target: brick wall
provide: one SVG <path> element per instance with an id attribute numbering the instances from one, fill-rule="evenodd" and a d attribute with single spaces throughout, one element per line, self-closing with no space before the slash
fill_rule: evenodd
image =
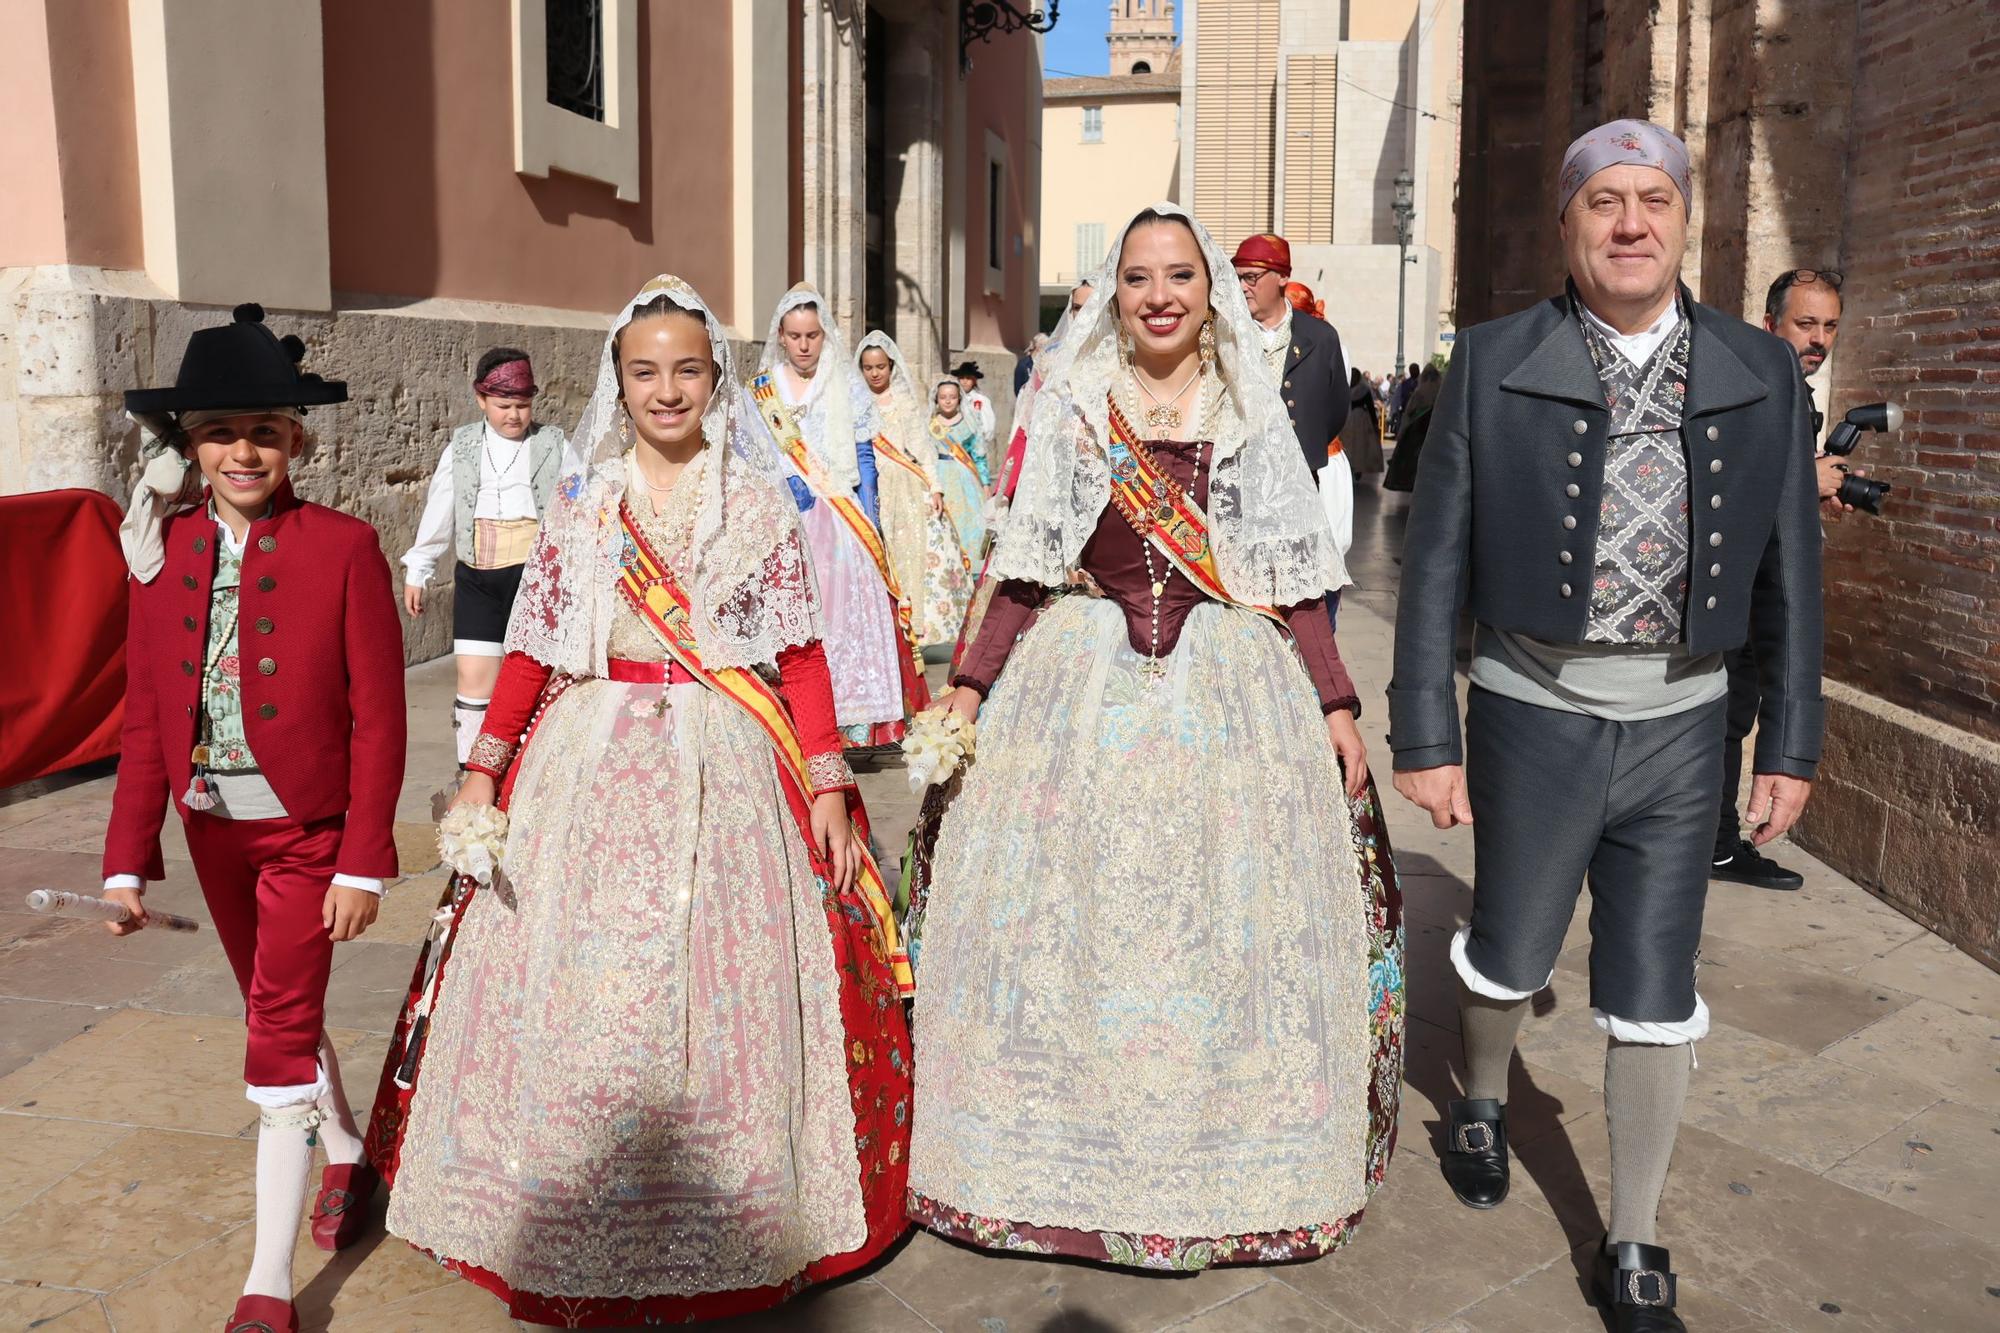
<path id="1" fill-rule="evenodd" d="M 1845 216 L 1846 316 L 1835 360 L 1832 403 L 1836 411 L 1885 397 L 1902 402 L 1907 420 L 1900 436 L 1867 436 L 1854 461 L 1895 487 L 1880 519 L 1850 519 L 1829 528 L 1827 551 L 1828 673 L 1855 686 L 1987 738 L 2000 740 L 2000 205 L 2000 33 L 1980 0 L 1870 0 L 1860 5 L 1857 50 L 1863 53 L 1853 99 L 1854 168 Z"/>

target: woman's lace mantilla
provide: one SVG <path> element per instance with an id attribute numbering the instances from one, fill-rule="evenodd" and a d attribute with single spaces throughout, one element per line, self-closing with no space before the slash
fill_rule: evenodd
<path id="1" fill-rule="evenodd" d="M 1184 222 L 1195 234 L 1210 275 L 1218 359 L 1204 395 L 1213 394 L 1213 451 L 1208 510 L 1219 573 L 1232 596 L 1247 603 L 1294 606 L 1350 582 L 1281 397 L 1262 363 L 1262 337 L 1226 260 L 1206 231 L 1178 206 L 1161 203 L 1151 211 Z M 1109 468 L 1105 451 L 1110 395 L 1123 376 L 1117 344 L 1116 269 L 1129 223 L 1093 278 L 1089 297 L 1059 344 L 1049 348 L 1042 387 L 1034 396 L 1021 481 L 993 558 L 993 574 L 1060 588 L 1092 533 L 1109 498 Z"/>
<path id="2" fill-rule="evenodd" d="M 823 637 L 816 583 L 776 452 L 743 388 L 723 329 L 691 286 L 664 274 L 648 283 L 622 310 L 602 351 L 597 386 L 571 439 L 586 463 L 561 481 L 527 565 L 505 645 L 569 676 L 604 676 L 620 571 L 629 554 L 619 515 L 630 484 L 626 447 L 618 428 L 623 412 L 612 340 L 640 308 L 661 297 L 703 318 L 718 373 L 715 394 L 702 420 L 707 452 L 681 483 L 700 487 L 688 558 L 674 569 L 691 601 L 696 640 L 709 667 L 775 667 L 779 652 Z"/>

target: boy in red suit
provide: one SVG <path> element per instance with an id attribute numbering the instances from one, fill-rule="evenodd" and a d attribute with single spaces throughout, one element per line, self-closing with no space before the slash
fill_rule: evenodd
<path id="1" fill-rule="evenodd" d="M 298 373 L 303 343 L 271 334 L 257 305 L 244 305 L 232 323 L 193 334 L 174 387 L 128 392 L 126 407 L 198 470 L 207 487 L 197 504 L 144 529 L 133 561 L 122 757 L 104 857 L 105 893 L 133 914 L 114 934 L 144 927 L 143 884 L 164 877 L 159 837 L 169 800 L 181 816 L 198 880 L 247 1004 L 246 1096 L 260 1107 L 255 1248 L 249 1278 L 225 1330 L 295 1331 L 290 1262 L 316 1132 L 330 1157 L 312 1219 L 314 1240 L 328 1250 L 353 1240 L 376 1182 L 340 1083 L 334 1052 L 322 1025 L 333 943 L 358 937 L 375 918 L 383 885 L 399 868 L 391 829 L 406 756 L 402 640 L 388 566 L 369 524 L 296 498 L 287 475 L 305 445 L 304 409 L 346 400 L 346 385 Z"/>

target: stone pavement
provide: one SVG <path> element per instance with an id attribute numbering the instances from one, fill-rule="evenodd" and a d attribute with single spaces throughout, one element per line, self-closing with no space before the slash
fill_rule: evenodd
<path id="1" fill-rule="evenodd" d="M 1660 1231 L 1684 1273 L 1682 1313 L 1704 1333 L 1778 1329 L 1935 1330 L 2000 1328 L 2000 978 L 1794 848 L 1777 849 L 1808 881 L 1795 895 L 1716 885 L 1710 897 L 1701 984 L 1716 1023 L 1700 1054 Z M 214 1327 L 231 1305 L 249 1256 L 255 1117 L 241 1093 L 241 1004 L 214 935 L 109 937 L 96 926 L 26 915 L 20 899 L 33 886 L 94 887 L 112 779 L 105 774 L 0 801 L 0 1058 L 0 1329 L 133 1333 Z M 1509 1105 L 1518 1163 L 1513 1196 L 1493 1214 L 1458 1207 L 1438 1176 L 1434 1138 L 1458 1053 L 1447 942 L 1470 900 L 1470 837 L 1436 832 L 1392 795 L 1389 816 L 1409 905 L 1411 1014 L 1401 1150 L 1353 1245 L 1318 1263 L 1183 1276 L 1144 1276 L 1026 1258 L 987 1256 L 918 1234 L 871 1271 L 729 1328 L 867 1333 L 1116 1333 L 1123 1330 L 1352 1330 L 1559 1331 L 1602 1327 L 1578 1287 L 1589 1247 L 1600 1233 L 1609 1162 L 1601 1106 L 1602 1039 L 1588 1019 L 1585 917 L 1524 1035 Z M 439 880 L 427 797 L 448 769 L 449 663 L 410 672 L 412 749 L 398 835 L 411 876 L 392 890 L 376 928 L 337 952 L 328 1010 L 352 1094 L 365 1105 Z M 301 1231 L 298 1271 L 305 1328 L 377 1332 L 511 1329 L 498 1304 L 379 1232 L 337 1258 L 313 1249 Z M 1382 729 L 1403 500 L 1364 490 L 1341 642 L 1370 706 L 1363 730 L 1386 768 Z M 872 811 L 892 855 L 915 810 L 900 770 L 863 778 Z M 208 919 L 170 820 L 168 875 L 149 902 Z"/>

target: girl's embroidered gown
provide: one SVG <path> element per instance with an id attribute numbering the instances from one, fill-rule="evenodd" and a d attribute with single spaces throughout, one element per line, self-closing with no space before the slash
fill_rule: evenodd
<path id="1" fill-rule="evenodd" d="M 472 764 L 508 780 L 508 889 L 471 891 L 420 964 L 392 1045 L 369 1135 L 370 1157 L 393 1184 L 389 1229 L 504 1299 L 517 1318 L 566 1326 L 682 1322 L 755 1310 L 873 1260 L 902 1232 L 910 1087 L 909 1046 L 896 984 L 871 944 L 866 916 L 816 868 L 780 787 L 770 735 L 735 705 L 669 664 L 658 634 L 621 598 L 609 623 L 609 678 L 561 678 L 519 652 L 509 655 Z M 815 793 L 851 783 L 837 734 L 825 655 L 817 642 L 779 653 L 777 687 L 803 737 Z M 625 495 L 651 548 L 672 568 L 686 557 L 699 478 L 686 475 L 656 512 L 635 486 Z M 562 503 L 618 507 L 597 477 Z M 410 1051 L 413 1015 L 427 1011 L 418 1051 Z"/>

